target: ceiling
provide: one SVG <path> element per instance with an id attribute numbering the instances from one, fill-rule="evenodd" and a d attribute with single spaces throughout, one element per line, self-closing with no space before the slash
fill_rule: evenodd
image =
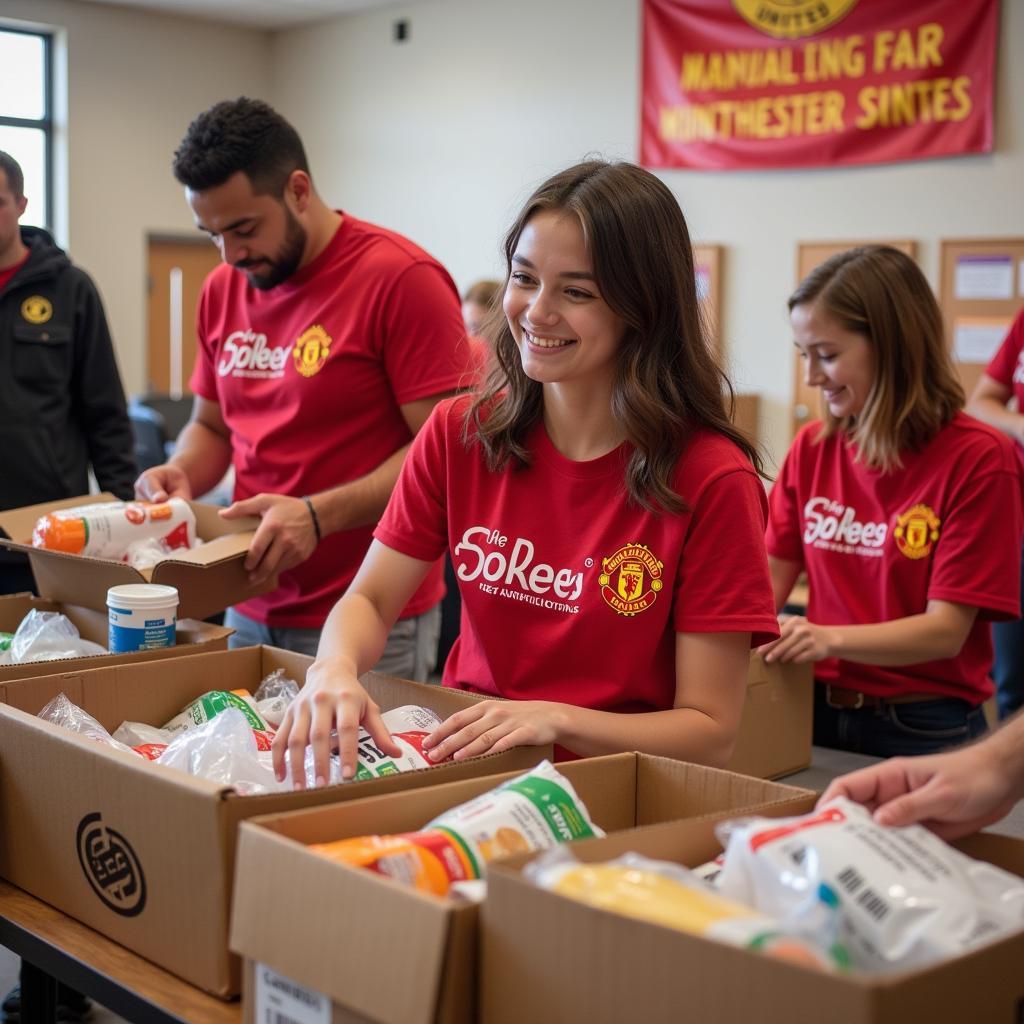
<path id="1" fill-rule="evenodd" d="M 325 20 L 356 11 L 401 5 L 406 6 L 417 0 L 82 0 L 87 2 L 205 19 L 225 23 L 243 25 L 250 28 L 274 30 Z"/>

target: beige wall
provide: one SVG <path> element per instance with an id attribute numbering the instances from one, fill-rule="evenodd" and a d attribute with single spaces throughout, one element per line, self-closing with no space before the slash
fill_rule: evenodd
<path id="1" fill-rule="evenodd" d="M 61 29 L 60 46 L 66 48 L 68 110 L 63 128 L 67 142 L 67 218 L 56 222 L 59 240 L 94 278 L 103 295 L 126 390 L 130 393 L 144 390 L 146 326 L 145 252 L 147 232 L 192 233 L 196 232 L 180 189 L 170 173 L 171 155 L 193 115 L 217 100 L 244 93 L 265 95 L 269 86 L 270 39 L 266 33 L 70 0 L 0 0 L 0 20 L 25 21 Z"/>
<path id="2" fill-rule="evenodd" d="M 355 212 L 406 232 L 448 264 L 460 287 L 497 268 L 497 241 L 524 193 L 549 173 L 592 153 L 633 159 L 638 137 L 639 7 L 637 0 L 519 0 L 514 5 L 494 0 L 431 0 L 348 16 L 328 25 L 276 34 L 273 41 L 273 96 L 304 132 L 324 194 Z M 662 176 L 678 196 L 695 239 L 727 245 L 723 331 L 738 386 L 762 392 L 767 441 L 778 458 L 788 445 L 792 365 L 784 301 L 794 284 L 796 242 L 870 237 L 917 238 L 924 270 L 935 284 L 941 237 L 1024 234 L 1024 104 L 1013 101 L 1024 95 L 1024 3 L 1008 0 L 1002 4 L 997 101 L 997 149 L 994 154 L 875 167 L 735 174 L 664 172 Z M 399 16 L 411 20 L 410 41 L 400 46 L 391 43 L 390 24 Z"/>

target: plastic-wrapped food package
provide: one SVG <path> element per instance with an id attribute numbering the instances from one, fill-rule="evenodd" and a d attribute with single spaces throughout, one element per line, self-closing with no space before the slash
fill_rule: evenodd
<path id="1" fill-rule="evenodd" d="M 867 809 L 842 797 L 806 816 L 783 819 L 751 819 L 720 826 L 720 837 L 726 842 L 725 861 L 717 880 L 718 892 L 774 917 L 794 920 L 806 914 L 809 902 L 820 901 L 822 892 L 836 908 L 839 941 L 849 950 L 853 967 L 873 972 L 910 969 L 967 952 L 979 945 L 1024 928 L 1024 880 L 990 864 L 969 858 L 920 825 L 894 829 L 876 824 Z"/>
<path id="2" fill-rule="evenodd" d="M 252 695 L 246 690 L 240 689 L 232 691 L 209 691 L 190 702 L 175 716 L 162 726 L 162 731 L 174 737 L 184 731 L 196 728 L 206 724 L 228 709 L 238 710 L 246 717 L 254 734 L 259 749 L 269 751 L 274 733 L 263 720 L 256 710 Z"/>
<path id="3" fill-rule="evenodd" d="M 275 778 L 272 771 L 260 757 L 256 739 L 249 718 L 238 707 L 229 707 L 205 723 L 180 732 L 154 762 L 224 785 L 232 785 L 242 796 L 281 791 L 284 787 Z"/>
<path id="4" fill-rule="evenodd" d="M 296 681 L 288 676 L 283 668 L 278 668 L 264 678 L 253 695 L 254 702 L 258 713 L 268 725 L 275 729 L 279 727 L 289 706 L 298 694 L 300 687 Z"/>
<path id="5" fill-rule="evenodd" d="M 105 502 L 56 510 L 39 518 L 33 531 L 32 544 L 36 547 L 93 557 L 128 561 L 131 546 L 150 540 L 157 541 L 163 552 L 161 558 L 175 549 L 193 547 L 196 543 L 195 516 L 187 501 L 179 497 L 161 503 L 139 502 Z"/>
<path id="6" fill-rule="evenodd" d="M 608 862 L 583 864 L 564 846 L 552 849 L 524 867 L 524 875 L 535 884 L 566 897 L 611 912 L 768 954 L 772 957 L 823 970 L 843 969 L 848 966 L 845 950 L 830 945 L 824 936 L 806 934 L 719 895 L 693 872 L 674 863 L 649 859 L 633 852 Z"/>
<path id="7" fill-rule="evenodd" d="M 546 760 L 528 772 L 431 820 L 421 831 L 388 836 L 366 836 L 313 845 L 309 848 L 331 859 L 369 869 L 423 891 L 444 895 L 452 884 L 482 877 L 487 861 L 516 852 L 547 849 L 559 843 L 581 838 L 605 835 L 593 821 L 568 780 Z"/>
<path id="8" fill-rule="evenodd" d="M 18 664 L 67 658 L 74 658 L 109 653 L 101 645 L 81 638 L 77 629 L 66 616 L 59 613 L 32 609 L 23 619 L 11 640 L 9 651 L 11 664 Z"/>

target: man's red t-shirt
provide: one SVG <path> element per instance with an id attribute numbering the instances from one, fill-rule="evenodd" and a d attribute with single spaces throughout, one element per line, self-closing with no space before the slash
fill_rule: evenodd
<path id="1" fill-rule="evenodd" d="M 191 384 L 194 393 L 218 403 L 231 435 L 236 500 L 264 492 L 297 496 L 325 491 L 370 473 L 412 438 L 399 406 L 461 387 L 467 379 L 467 351 L 458 292 L 449 275 L 437 261 L 402 236 L 347 215 L 325 251 L 279 286 L 264 292 L 251 287 L 242 272 L 223 264 L 206 281 L 197 315 L 199 350 Z M 310 559 L 281 575 L 279 589 L 238 606 L 245 615 L 272 626 L 318 628 L 353 577 L 370 545 L 372 525 L 326 536 Z M 413 616 L 433 606 L 443 596 L 443 570 L 439 563 L 402 615 Z"/>

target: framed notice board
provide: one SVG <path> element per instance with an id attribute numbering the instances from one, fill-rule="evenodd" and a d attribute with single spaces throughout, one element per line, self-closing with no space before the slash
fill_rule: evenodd
<path id="1" fill-rule="evenodd" d="M 709 329 L 713 350 L 718 356 L 722 357 L 721 333 L 720 329 L 721 293 L 721 281 L 723 257 L 723 246 L 715 244 L 694 244 L 693 251 L 698 298 Z"/>
<path id="2" fill-rule="evenodd" d="M 908 255 L 914 259 L 918 258 L 916 241 L 908 240 L 874 239 L 862 239 L 855 241 L 836 242 L 818 241 L 798 243 L 797 250 L 796 285 L 800 283 L 813 270 L 827 259 L 841 252 L 863 245 L 887 245 Z M 818 388 L 808 386 L 804 380 L 803 364 L 798 353 L 794 353 L 794 380 L 792 413 L 793 437 L 805 423 L 821 417 L 820 393 Z"/>
<path id="3" fill-rule="evenodd" d="M 1024 304 L 1024 237 L 942 240 L 941 247 L 940 301 L 948 341 L 968 398 L 986 366 L 1001 344 L 1012 321 Z"/>

